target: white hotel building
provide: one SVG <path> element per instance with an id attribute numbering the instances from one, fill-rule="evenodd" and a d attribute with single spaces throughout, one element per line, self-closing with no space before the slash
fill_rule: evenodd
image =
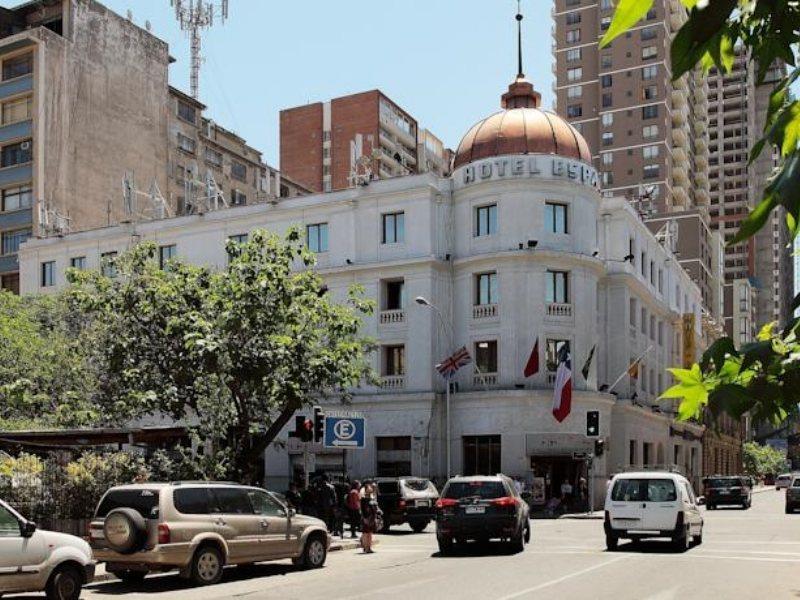
<path id="1" fill-rule="evenodd" d="M 378 306 L 374 316 L 364 322 L 364 333 L 378 340 L 380 349 L 372 359 L 382 385 L 360 389 L 351 407 L 367 417 L 367 444 L 364 450 L 317 450 L 312 467 L 319 470 L 340 471 L 344 462 L 350 476 L 409 474 L 445 478 L 448 440 L 444 382 L 433 366 L 464 344 L 474 361 L 456 374 L 449 406 L 452 474 L 503 472 L 545 485 L 548 498 L 566 478 L 574 484 L 587 473 L 585 460 L 573 454 L 592 453 L 595 438 L 587 437 L 587 411 L 598 411 L 606 452 L 592 463 L 596 498 L 604 492 L 607 475 L 628 467 L 676 464 L 699 483 L 702 426 L 673 422 L 674 405 L 656 398 L 671 382 L 665 368 L 680 364 L 700 340 L 700 290 L 622 198 L 601 198 L 586 141 L 559 116 L 539 109 L 539 96 L 525 80 L 516 80 L 503 97 L 503 110 L 476 124 L 461 141 L 450 177 L 425 174 L 384 180 L 341 191 L 283 199 L 277 203 L 242 206 L 209 213 L 92 230 L 55 238 L 30 240 L 20 248 L 21 293 L 45 293 L 63 287 L 69 265 L 98 268 L 102 257 L 125 251 L 140 240 L 154 240 L 166 255 L 224 270 L 226 263 L 225 240 L 261 227 L 280 233 L 292 225 L 304 225 L 332 294 L 342 298 L 350 284 L 362 284 Z M 572 358 L 573 401 L 571 414 L 560 424 L 551 415 L 556 349 L 568 342 Z M 287 447 L 270 449 L 265 456 L 267 485 L 280 490 L 303 468 L 300 446 L 284 432 Z M 537 337 L 540 351 L 540 372 L 526 380 L 522 371 Z M 597 390 L 619 379 L 633 359 L 644 353 L 637 380 L 624 374 L 611 392 Z M 589 352 L 597 345 L 588 381 L 580 373 Z M 421 295 L 437 310 L 413 301 Z"/>

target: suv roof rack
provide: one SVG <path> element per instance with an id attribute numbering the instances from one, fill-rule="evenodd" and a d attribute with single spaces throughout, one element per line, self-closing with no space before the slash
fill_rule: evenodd
<path id="1" fill-rule="evenodd" d="M 179 486 L 185 484 L 214 484 L 233 485 L 244 486 L 244 484 L 238 482 L 230 481 L 206 480 L 179 480 L 170 482 L 170 485 Z"/>

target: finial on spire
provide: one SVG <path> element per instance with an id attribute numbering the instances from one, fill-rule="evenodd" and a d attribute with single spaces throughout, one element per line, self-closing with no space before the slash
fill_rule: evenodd
<path id="1" fill-rule="evenodd" d="M 522 46 L 521 25 L 523 18 L 521 11 L 521 0 L 517 0 L 518 7 L 518 11 L 515 17 L 518 25 L 518 71 L 517 78 L 523 79 L 524 77 L 522 58 Z"/>

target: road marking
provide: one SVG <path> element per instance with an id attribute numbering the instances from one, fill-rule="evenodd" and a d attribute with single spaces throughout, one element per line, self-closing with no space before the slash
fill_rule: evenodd
<path id="1" fill-rule="evenodd" d="M 766 562 L 800 563 L 800 558 L 795 559 L 783 558 L 755 557 L 750 557 L 731 555 L 707 555 L 696 553 L 691 553 L 694 557 L 717 560 L 724 559 L 741 560 L 745 561 Z"/>
<path id="2" fill-rule="evenodd" d="M 496 600 L 509 600 L 520 597 L 563 582 L 571 579 L 594 571 L 617 562 L 628 559 L 630 556 L 621 556 L 604 562 L 566 575 L 520 591 L 499 598 Z"/>
<path id="3" fill-rule="evenodd" d="M 349 594 L 339 597 L 351 600 L 357 598 L 363 598 L 374 597 L 379 593 L 398 591 L 417 586 L 443 580 L 447 577 L 441 576 L 424 579 L 419 579 L 396 585 L 379 588 L 372 588 L 366 593 L 354 595 L 353 594 Z"/>

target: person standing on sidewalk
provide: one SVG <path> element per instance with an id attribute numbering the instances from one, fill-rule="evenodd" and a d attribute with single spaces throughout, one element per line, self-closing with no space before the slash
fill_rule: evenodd
<path id="1" fill-rule="evenodd" d="M 371 482 L 367 482 L 364 487 L 364 493 L 361 499 L 361 524 L 362 530 L 361 543 L 364 553 L 373 553 L 372 546 L 372 538 L 377 526 L 377 499 L 374 492 L 374 487 Z"/>
<path id="2" fill-rule="evenodd" d="M 356 531 L 359 529 L 361 517 L 361 497 L 360 495 L 361 483 L 356 480 L 352 484 L 350 489 L 347 494 L 346 501 L 346 505 L 348 513 L 348 519 L 350 523 L 351 538 L 356 538 Z"/>

